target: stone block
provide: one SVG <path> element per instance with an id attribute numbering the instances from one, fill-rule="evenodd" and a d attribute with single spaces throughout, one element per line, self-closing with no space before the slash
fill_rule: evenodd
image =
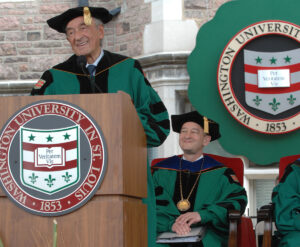
<path id="1" fill-rule="evenodd" d="M 12 44 L 6 43 L 8 44 L 3 43 L 5 44 L 0 44 L 0 56 L 5 56 L 16 55 L 17 53 L 16 48 L 14 44 Z"/>
<path id="2" fill-rule="evenodd" d="M 47 56 L 43 56 L 41 57 L 37 57 L 31 58 L 29 62 L 30 62 L 31 66 L 30 65 L 30 70 L 34 72 L 43 72 L 49 69 L 55 65 L 62 62 L 66 60 L 67 59 L 62 56 L 58 56 L 52 57 Z"/>
<path id="3" fill-rule="evenodd" d="M 5 59 L 4 62 L 5 63 L 22 63 L 20 62 L 24 63 L 28 62 L 28 58 L 22 57 L 17 57 L 13 56 L 15 57 L 10 57 Z"/>
<path id="4" fill-rule="evenodd" d="M 26 24 L 33 24 L 34 22 L 34 17 L 32 16 L 30 16 L 26 18 L 23 18 L 23 23 Z"/>
<path id="5" fill-rule="evenodd" d="M 143 51 L 142 42 L 130 42 L 128 45 L 128 55 L 132 57 L 136 56 L 141 55 Z"/>
<path id="6" fill-rule="evenodd" d="M 9 2 L 5 3 L 0 3 L 0 9 L 11 9 L 16 8 L 16 4 L 12 3 L 7 3 Z"/>
<path id="7" fill-rule="evenodd" d="M 18 69 L 16 65 L 12 66 L 10 63 L 10 65 L 0 64 L 0 80 L 13 80 L 18 79 Z"/>
<path id="8" fill-rule="evenodd" d="M 45 16 L 41 15 L 36 15 L 38 16 L 34 16 L 33 19 L 33 23 L 40 23 L 45 24 Z"/>
<path id="9" fill-rule="evenodd" d="M 109 28 L 105 26 L 104 28 L 104 32 L 105 36 L 111 35 L 114 34 L 114 28 Z"/>
<path id="10" fill-rule="evenodd" d="M 11 9 L 13 10 L 10 10 L 6 11 L 6 14 L 9 15 L 19 15 L 19 16 L 23 15 L 28 14 L 27 11 L 23 10 Z"/>
<path id="11" fill-rule="evenodd" d="M 16 8 L 21 9 L 26 9 L 27 11 L 30 10 L 34 10 L 32 9 L 36 10 L 37 9 L 38 3 L 40 1 L 22 1 L 24 2 L 20 2 L 16 3 Z"/>
<path id="12" fill-rule="evenodd" d="M 17 43 L 17 48 L 28 48 L 32 47 L 32 44 L 28 42 L 24 43 Z"/>
<path id="13" fill-rule="evenodd" d="M 20 78 L 21 80 L 25 80 L 36 79 L 38 80 L 41 76 L 42 73 L 21 73 Z"/>
<path id="14" fill-rule="evenodd" d="M 144 5 L 144 0 L 129 0 L 131 1 L 127 1 L 128 8 L 130 8 L 142 5 L 143 3 Z"/>
<path id="15" fill-rule="evenodd" d="M 215 16 L 217 9 L 212 9 L 208 11 L 208 15 L 209 19 L 211 19 Z"/>
<path id="16" fill-rule="evenodd" d="M 19 71 L 22 72 L 26 72 L 30 69 L 28 69 L 28 64 L 23 64 L 19 65 Z"/>
<path id="17" fill-rule="evenodd" d="M 212 7 L 212 2 L 214 1 L 200 0 L 184 0 L 184 8 L 186 9 L 190 9 L 194 10 L 199 9 L 207 9 Z"/>
<path id="18" fill-rule="evenodd" d="M 114 46 L 105 46 L 105 49 L 113 52 L 117 52 L 114 50 Z"/>
<path id="19" fill-rule="evenodd" d="M 62 45 L 63 44 L 59 41 L 55 41 L 49 42 L 50 41 L 45 42 L 41 41 L 41 42 L 36 43 L 32 46 L 35 48 L 46 48 L 61 47 Z"/>
<path id="20" fill-rule="evenodd" d="M 130 23 L 126 22 L 121 22 L 123 23 L 117 23 L 116 28 L 116 34 L 119 35 L 125 34 L 129 32 L 130 32 Z"/>
<path id="21" fill-rule="evenodd" d="M 34 49 L 30 48 L 32 49 L 25 49 L 19 50 L 19 54 L 22 55 L 28 55 L 32 56 L 33 55 L 43 55 L 48 53 L 48 51 L 46 49 L 42 49 L 38 48 Z"/>
<path id="22" fill-rule="evenodd" d="M 73 53 L 72 49 L 69 47 L 70 48 L 65 47 L 67 48 L 60 48 L 54 49 L 52 50 L 52 54 L 67 54 L 71 56 Z"/>
<path id="23" fill-rule="evenodd" d="M 63 47 L 71 48 L 70 43 L 66 40 L 62 41 L 61 40 L 62 46 Z"/>
<path id="24" fill-rule="evenodd" d="M 66 40 L 66 35 L 58 32 L 50 28 L 46 25 L 44 25 L 44 33 L 43 38 L 46 40 Z"/>
<path id="25" fill-rule="evenodd" d="M 131 30 L 132 33 L 139 32 L 141 28 L 141 26 L 134 26 L 136 27 L 132 27 Z"/>
<path id="26" fill-rule="evenodd" d="M 20 23 L 17 17 L 13 16 L 7 16 L 5 17 L 0 17 L 0 31 L 9 31 L 18 30 L 19 28 Z"/>
<path id="27" fill-rule="evenodd" d="M 109 42 L 106 42 L 106 46 L 113 47 L 115 42 L 111 41 L 107 41 Z"/>
<path id="28" fill-rule="evenodd" d="M 209 11 L 206 9 L 202 9 L 204 10 L 199 11 L 201 10 L 188 10 L 184 11 L 184 14 L 185 18 L 190 19 L 200 19 L 205 18 L 209 15 Z"/>
<path id="29" fill-rule="evenodd" d="M 7 32 L 6 34 L 5 41 L 25 41 L 25 37 L 26 37 L 24 32 Z"/>
<path id="30" fill-rule="evenodd" d="M 225 3 L 229 1 L 230 0 L 214 0 L 213 8 L 218 8 Z"/>
<path id="31" fill-rule="evenodd" d="M 41 5 L 40 8 L 40 13 L 45 14 L 60 14 L 65 11 L 71 7 L 69 4 L 44 4 L 46 5 Z"/>
<path id="32" fill-rule="evenodd" d="M 136 24 L 138 26 L 142 27 L 146 24 L 151 23 L 151 14 L 150 9 L 142 9 L 138 11 L 138 16 L 137 14 L 136 21 L 133 23 Z"/>
<path id="33" fill-rule="evenodd" d="M 42 29 L 42 25 L 38 24 L 25 24 L 21 26 L 21 30 L 24 31 L 31 31 L 35 30 L 38 31 Z"/>
<path id="34" fill-rule="evenodd" d="M 27 40 L 30 41 L 36 41 L 41 39 L 41 33 L 39 32 L 28 32 L 27 35 Z"/>
<path id="35" fill-rule="evenodd" d="M 120 45 L 120 51 L 124 51 L 127 50 L 127 44 L 124 44 Z"/>

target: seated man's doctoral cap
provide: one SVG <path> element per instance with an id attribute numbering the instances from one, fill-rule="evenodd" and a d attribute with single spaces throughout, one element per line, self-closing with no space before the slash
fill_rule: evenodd
<path id="1" fill-rule="evenodd" d="M 102 21 L 103 24 L 107 23 L 112 20 L 113 16 L 107 9 L 99 7 L 75 7 L 77 8 L 72 8 L 59 15 L 47 20 L 48 25 L 53 29 L 61 33 L 65 33 L 66 31 L 65 29 L 67 24 L 72 20 L 77 17 L 82 16 L 84 17 L 84 23 L 87 25 L 91 25 L 91 18 L 93 17 Z"/>
<path id="2" fill-rule="evenodd" d="M 211 141 L 213 141 L 221 137 L 219 130 L 219 124 L 214 121 L 203 116 L 196 111 L 191 112 L 178 115 L 172 115 L 171 117 L 172 123 L 172 127 L 174 132 L 180 133 L 182 127 L 184 123 L 189 122 L 194 122 L 198 124 L 203 128 L 205 133 L 211 136 Z"/>

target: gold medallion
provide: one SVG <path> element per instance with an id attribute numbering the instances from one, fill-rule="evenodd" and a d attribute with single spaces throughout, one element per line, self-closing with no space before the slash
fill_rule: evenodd
<path id="1" fill-rule="evenodd" d="M 190 207 L 190 203 L 187 199 L 184 199 L 180 200 L 177 204 L 177 208 L 181 211 L 187 211 Z"/>
<path id="2" fill-rule="evenodd" d="M 187 211 L 191 207 L 190 203 L 188 199 L 189 199 L 196 185 L 200 178 L 204 161 L 204 156 L 202 162 L 200 169 L 199 175 L 198 175 L 196 180 L 189 194 L 186 199 L 183 198 L 182 185 L 182 181 L 181 174 L 182 168 L 181 164 L 182 158 L 180 160 L 180 171 L 179 175 L 180 181 L 180 193 L 181 199 L 177 204 L 177 208 L 181 211 Z"/>

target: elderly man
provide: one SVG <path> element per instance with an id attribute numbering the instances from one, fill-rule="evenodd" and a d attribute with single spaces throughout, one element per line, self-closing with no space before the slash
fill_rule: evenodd
<path id="1" fill-rule="evenodd" d="M 131 98 L 144 128 L 147 138 L 147 146 L 150 147 L 158 146 L 163 143 L 169 133 L 169 120 L 167 111 L 159 96 L 153 89 L 147 79 L 145 78 L 139 62 L 131 58 L 112 53 L 102 49 L 101 45 L 104 34 L 104 30 L 103 25 L 111 20 L 112 16 L 109 11 L 104 8 L 86 7 L 78 7 L 70 9 L 58 16 L 52 18 L 47 21 L 49 26 L 60 33 L 64 33 L 75 54 L 66 61 L 53 67 L 45 72 L 32 90 L 32 95 L 55 94 L 106 93 L 114 93 L 122 91 L 128 94 Z M 154 195 L 151 173 L 149 171 L 148 176 L 148 212 L 149 246 L 155 241 L 155 201 L 151 199 Z M 150 234 L 152 229 L 154 234 Z"/>
<path id="2" fill-rule="evenodd" d="M 296 247 L 300 246 L 300 160 L 297 160 L 292 164 L 287 167 L 284 174 L 279 183 L 274 189 L 272 195 L 272 201 L 275 207 L 274 213 L 276 226 L 278 231 L 277 234 L 279 238 L 280 243 L 279 244 L 280 247 Z"/>
<path id="3" fill-rule="evenodd" d="M 78 7 L 70 9 L 58 16 L 52 18 L 47 21 L 50 27 L 59 32 L 64 33 L 75 54 L 66 61 L 53 67 L 45 72 L 32 91 L 32 95 L 53 94 L 105 93 L 115 93 L 118 91 L 123 91 L 130 95 L 145 130 L 147 137 L 147 144 L 151 147 L 161 145 L 166 138 L 169 132 L 169 122 L 167 110 L 157 94 L 144 76 L 139 62 L 131 58 L 112 53 L 102 49 L 101 42 L 104 36 L 104 32 L 103 23 L 107 23 L 112 19 L 112 15 L 105 8 L 83 7 Z"/>
<path id="4" fill-rule="evenodd" d="M 201 242 L 194 243 L 188 246 L 204 246 L 210 247 L 227 246 L 228 230 L 228 225 L 227 214 L 229 209 L 235 209 L 243 213 L 247 203 L 247 198 L 245 190 L 239 183 L 233 171 L 208 156 L 203 155 L 203 148 L 212 141 L 220 137 L 218 124 L 202 116 L 198 112 L 194 111 L 186 114 L 172 116 L 172 123 L 173 131 L 179 133 L 179 144 L 183 152 L 183 156 L 173 156 L 158 163 L 153 167 L 154 173 L 154 183 L 157 200 L 157 232 L 173 231 L 180 235 L 184 235 L 191 231 L 191 227 L 198 226 L 206 226 L 206 233 Z M 169 246 L 187 246 L 187 243 L 181 244 L 173 244 Z"/>

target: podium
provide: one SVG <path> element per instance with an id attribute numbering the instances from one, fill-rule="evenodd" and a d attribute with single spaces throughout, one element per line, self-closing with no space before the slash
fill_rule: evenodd
<path id="1" fill-rule="evenodd" d="M 129 97 L 123 93 L 117 94 L 56 95 L 48 96 L 22 96 L 0 97 L 1 110 L 0 127 L 2 128 L 11 116 L 27 105 L 43 100 L 57 100 L 66 102 L 77 106 L 89 114 L 97 123 L 100 127 L 105 139 L 107 151 L 107 166 L 104 178 L 99 188 L 94 195 L 87 203 L 76 210 L 64 215 L 54 217 L 50 216 L 38 216 L 25 211 L 10 200 L 1 189 L 0 194 L 0 236 L 5 246 L 31 247 L 52 246 L 53 230 L 53 219 L 57 220 L 57 246 L 61 247 L 80 246 L 86 247 L 101 246 L 115 247 L 124 246 L 136 247 L 147 246 L 147 206 L 141 202 L 147 195 L 147 160 L 146 137 L 142 126 L 135 109 Z"/>

